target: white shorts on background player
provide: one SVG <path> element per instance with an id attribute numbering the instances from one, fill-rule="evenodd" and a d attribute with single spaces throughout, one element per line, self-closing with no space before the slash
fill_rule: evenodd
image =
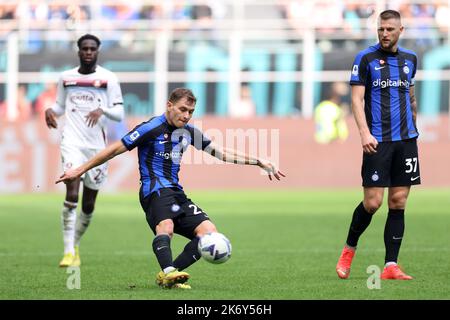
<path id="1" fill-rule="evenodd" d="M 87 161 L 103 149 L 95 149 L 83 148 L 75 146 L 62 144 L 61 147 L 61 153 L 63 170 L 64 172 L 70 169 L 78 167 Z M 89 188 L 95 190 L 99 190 L 106 181 L 107 175 L 107 169 L 108 167 L 107 162 L 86 172 L 82 177 L 84 185 Z"/>

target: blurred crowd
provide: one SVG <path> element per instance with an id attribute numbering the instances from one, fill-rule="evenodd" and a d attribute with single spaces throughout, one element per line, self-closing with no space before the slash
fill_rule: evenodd
<path id="1" fill-rule="evenodd" d="M 377 14 L 380 10 L 393 9 L 400 11 L 404 24 L 412 35 L 401 41 L 413 41 L 412 45 L 402 42 L 403 46 L 415 48 L 435 46 L 449 40 L 450 13 L 449 0 L 387 0 L 383 1 L 369 0 L 339 0 L 335 1 L 317 0 L 278 0 L 266 1 L 248 0 L 240 2 L 228 0 L 219 1 L 211 0 L 174 0 L 170 1 L 142 0 L 127 1 L 123 0 L 101 0 L 97 1 L 85 0 L 59 1 L 30 0 L 16 1 L 2 0 L 0 4 L 0 55 L 1 43 L 11 31 L 18 30 L 21 36 L 21 51 L 32 54 L 47 50 L 66 52 L 74 49 L 74 40 L 80 35 L 93 30 L 101 32 L 102 48 L 125 48 L 133 53 L 142 50 L 148 52 L 148 44 L 139 44 L 138 37 L 144 38 L 150 44 L 149 32 L 156 32 L 164 28 L 181 33 L 181 37 L 173 39 L 174 50 L 180 45 L 183 51 L 189 50 L 190 46 L 186 39 L 196 39 L 205 40 L 212 46 L 218 46 L 219 40 L 217 34 L 226 29 L 232 29 L 237 25 L 245 29 L 248 24 L 259 31 L 274 27 L 290 35 L 281 40 L 285 43 L 301 41 L 305 28 L 315 28 L 319 46 L 324 51 L 335 50 L 339 45 L 352 50 L 359 40 L 364 47 L 368 41 L 373 42 L 375 35 L 375 27 Z M 43 87 L 32 91 L 25 85 L 20 85 L 18 101 L 20 117 L 25 118 L 41 115 L 43 110 L 55 100 L 55 86 L 39 84 Z M 243 82 L 240 93 L 241 101 L 240 106 L 230 111 L 230 116 L 243 117 L 255 115 L 255 107 L 249 85 Z M 6 110 L 5 102 L 0 101 L 0 116 L 4 117 Z M 275 43 L 274 38 L 268 38 L 268 42 Z M 1 71 L 5 71 L 0 62 Z M 260 30 L 257 26 L 265 26 Z M 229 47 L 225 43 L 225 51 Z"/>
<path id="2" fill-rule="evenodd" d="M 376 11 L 389 8 L 400 11 L 408 28 L 413 29 L 419 39 L 439 37 L 439 33 L 448 34 L 450 10 L 448 0 L 428 0 L 408 1 L 404 0 L 382 1 L 366 1 L 344 0 L 331 1 L 319 0 L 297 0 L 245 1 L 238 5 L 231 1 L 215 1 L 211 0 L 199 1 L 180 0 L 166 1 L 139 0 L 133 1 L 116 0 L 90 1 L 86 0 L 60 1 L 27 0 L 23 1 L 3 1 L 0 5 L 0 37 L 15 29 L 26 28 L 30 39 L 30 50 L 40 50 L 47 44 L 60 46 L 68 45 L 72 31 L 82 32 L 103 29 L 111 39 L 105 46 L 123 45 L 132 42 L 137 30 L 159 30 L 169 23 L 172 30 L 208 32 L 217 28 L 218 22 L 237 17 L 247 20 L 277 19 L 285 24 L 286 29 L 302 31 L 306 27 L 314 27 L 319 34 L 331 35 L 338 31 L 343 35 L 359 37 L 364 30 L 372 29 Z M 44 41 L 50 39 L 57 40 L 52 42 Z"/>
<path id="3" fill-rule="evenodd" d="M 44 118 L 45 109 L 51 106 L 55 103 L 56 99 L 56 83 L 49 83 L 44 85 L 39 84 L 42 88 L 33 100 L 32 94 L 25 84 L 21 84 L 18 86 L 17 97 L 17 110 L 18 116 L 16 120 L 21 121 L 25 121 L 30 119 L 34 117 Z M 7 108 L 7 104 L 6 100 L 2 100 L 4 101 L 0 101 L 0 118 L 6 119 Z"/>

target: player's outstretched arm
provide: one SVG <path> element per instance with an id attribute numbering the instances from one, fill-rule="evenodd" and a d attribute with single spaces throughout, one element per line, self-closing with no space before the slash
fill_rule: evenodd
<path id="1" fill-rule="evenodd" d="M 272 180 L 272 174 L 278 180 L 280 180 L 282 176 L 283 177 L 287 177 L 278 169 L 277 169 L 275 165 L 269 161 L 264 159 L 258 159 L 257 161 L 257 165 L 261 168 L 265 170 L 268 174 L 269 179 Z"/>
<path id="2" fill-rule="evenodd" d="M 117 141 L 106 148 L 82 165 L 76 168 L 67 171 L 55 182 L 56 184 L 60 182 L 66 182 L 70 181 L 79 177 L 89 170 L 97 166 L 102 164 L 107 161 L 124 152 L 128 149 L 123 145 L 122 141 Z"/>
<path id="3" fill-rule="evenodd" d="M 234 149 L 225 148 L 218 146 L 211 141 L 211 144 L 204 150 L 220 160 L 226 162 L 238 164 L 253 165 L 257 165 L 268 173 L 269 179 L 272 180 L 272 175 L 278 180 L 285 176 L 281 171 L 277 169 L 275 165 L 269 161 L 264 159 L 260 159 L 238 151 Z"/>

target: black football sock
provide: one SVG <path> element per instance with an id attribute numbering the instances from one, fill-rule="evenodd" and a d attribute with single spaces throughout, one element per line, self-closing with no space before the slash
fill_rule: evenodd
<path id="1" fill-rule="evenodd" d="M 354 211 L 352 219 L 350 226 L 346 243 L 347 245 L 352 247 L 356 247 L 360 236 L 366 229 L 370 223 L 372 218 L 373 214 L 367 212 L 363 205 L 362 201 Z"/>
<path id="2" fill-rule="evenodd" d="M 201 255 L 198 251 L 198 245 L 199 239 L 200 238 L 196 237 L 189 242 L 187 244 L 184 248 L 183 252 L 175 259 L 174 263 L 174 267 L 178 269 L 180 271 L 187 268 L 188 267 L 200 259 Z"/>
<path id="3" fill-rule="evenodd" d="M 153 250 L 156 256 L 160 266 L 163 271 L 165 268 L 173 266 L 172 254 L 170 246 L 170 239 L 169 235 L 165 234 L 161 234 L 159 235 L 158 235 L 154 238 L 152 246 L 153 246 Z"/>
<path id="4" fill-rule="evenodd" d="M 384 235 L 385 249 L 386 247 L 385 263 L 390 262 L 397 262 L 398 257 L 401 244 L 404 232 L 405 225 L 404 220 L 404 209 L 389 209 L 388 215 L 385 226 Z"/>

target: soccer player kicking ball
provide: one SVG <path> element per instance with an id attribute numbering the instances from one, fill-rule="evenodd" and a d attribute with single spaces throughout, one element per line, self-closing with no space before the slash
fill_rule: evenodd
<path id="1" fill-rule="evenodd" d="M 106 147 L 106 118 L 116 121 L 120 121 L 124 118 L 123 98 L 117 77 L 110 71 L 96 64 L 100 46 L 100 40 L 94 35 L 87 34 L 78 39 L 78 54 L 80 62 L 80 66 L 62 73 L 58 81 L 56 103 L 45 111 L 45 118 L 48 128 L 57 128 L 57 117 L 65 115 L 66 120 L 61 139 L 61 154 L 64 171 L 78 166 Z M 76 209 L 78 201 L 80 178 L 74 179 L 66 183 L 66 194 L 61 216 L 64 246 L 64 255 L 59 264 L 60 267 L 77 266 L 81 264 L 79 252 L 80 239 L 87 229 L 92 218 L 98 191 L 104 183 L 107 176 L 107 164 L 105 163 L 87 171 L 83 178 L 83 192 L 81 209 L 77 218 Z"/>
<path id="2" fill-rule="evenodd" d="M 381 275 L 381 279 L 409 280 L 413 278 L 406 274 L 399 268 L 397 261 L 404 232 L 404 213 L 410 186 L 420 184 L 420 175 L 418 158 L 416 116 L 417 109 L 414 91 L 414 80 L 417 64 L 417 55 L 412 51 L 399 47 L 397 43 L 403 30 L 399 12 L 391 10 L 386 10 L 380 14 L 378 21 L 378 35 L 379 43 L 361 52 L 356 56 L 351 75 L 353 113 L 360 133 L 363 151 L 362 176 L 364 191 L 364 198 L 354 211 L 348 234 L 347 240 L 336 267 L 337 275 L 343 279 L 348 278 L 352 261 L 359 238 L 371 222 L 372 216 L 382 204 L 385 187 L 388 187 L 388 204 L 389 210 L 384 231 L 384 239 L 386 252 L 384 269 Z"/>
<path id="3" fill-rule="evenodd" d="M 206 233 L 217 232 L 215 225 L 211 222 L 206 213 L 186 196 L 179 182 L 178 174 L 183 153 L 190 144 L 197 149 L 207 152 L 225 162 L 238 163 L 258 166 L 266 171 L 272 181 L 272 175 L 278 180 L 284 175 L 270 162 L 218 146 L 206 137 L 203 133 L 193 126 L 188 124 L 195 110 L 196 98 L 190 90 L 183 88 L 176 88 L 170 95 L 165 113 L 137 126 L 120 140 L 108 147 L 79 167 L 66 171 L 56 183 L 61 182 L 69 183 L 91 169 L 128 150 L 138 147 L 139 170 L 141 179 L 140 198 L 141 205 L 146 215 L 146 219 L 155 236 L 153 243 L 153 249 L 162 271 L 157 274 L 156 283 L 163 288 L 171 288 L 190 289 L 189 285 L 185 283 L 190 277 L 187 272 L 182 271 L 197 261 L 201 257 L 197 249 L 199 238 Z M 174 233 L 180 234 L 190 240 L 177 258 L 173 261 L 170 243 Z"/>

